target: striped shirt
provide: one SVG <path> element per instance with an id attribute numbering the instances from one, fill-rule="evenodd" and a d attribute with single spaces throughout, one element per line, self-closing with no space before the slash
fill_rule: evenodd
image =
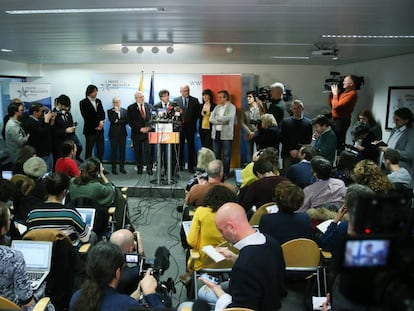
<path id="1" fill-rule="evenodd" d="M 87 242 L 89 239 L 91 229 L 87 226 L 85 224 L 81 216 L 76 209 L 67 207 L 59 203 L 50 202 L 46 202 L 35 207 L 35 209 L 30 212 L 27 219 L 28 230 L 39 229 L 56 229 L 61 231 L 72 239 L 79 239 L 83 242 Z"/>

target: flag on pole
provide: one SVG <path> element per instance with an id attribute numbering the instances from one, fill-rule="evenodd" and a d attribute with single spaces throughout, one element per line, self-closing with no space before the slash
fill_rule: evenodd
<path id="1" fill-rule="evenodd" d="M 152 71 L 150 86 L 149 103 L 152 107 L 154 104 L 154 71 Z"/>
<path id="2" fill-rule="evenodd" d="M 141 76 L 139 84 L 138 90 L 142 92 L 144 91 L 143 81 L 144 79 L 144 71 L 141 71 Z"/>

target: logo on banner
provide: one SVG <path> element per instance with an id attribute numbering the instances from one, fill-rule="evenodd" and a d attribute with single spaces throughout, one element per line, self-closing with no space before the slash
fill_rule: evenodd
<path id="1" fill-rule="evenodd" d="M 41 86 L 21 86 L 21 88 L 17 90 L 16 90 L 19 95 L 19 98 L 23 99 L 24 98 L 41 98 L 47 96 L 49 96 L 50 91 L 47 89 Z"/>
<path id="2" fill-rule="evenodd" d="M 131 86 L 131 84 L 126 80 L 111 79 L 109 80 L 105 80 L 104 83 L 100 83 L 101 89 L 104 90 L 108 91 L 116 89 L 130 88 Z"/>

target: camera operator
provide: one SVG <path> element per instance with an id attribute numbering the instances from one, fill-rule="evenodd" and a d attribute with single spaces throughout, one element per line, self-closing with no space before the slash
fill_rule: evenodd
<path id="1" fill-rule="evenodd" d="M 146 301 L 151 308 L 156 307 L 164 307 L 160 296 L 156 293 L 157 281 L 152 274 L 152 270 L 148 269 L 145 275 L 134 292 L 129 296 L 117 292 L 116 289 L 118 287 L 122 273 L 121 270 L 124 264 L 124 256 L 119 246 L 109 242 L 102 241 L 98 243 L 89 251 L 86 266 L 87 280 L 83 283 L 81 287 L 72 297 L 70 304 L 70 310 L 110 310 L 117 311 L 125 310 L 129 306 L 140 306 L 139 300 L 142 292 Z"/>
<path id="2" fill-rule="evenodd" d="M 138 258 L 138 254 L 143 256 L 143 252 L 142 241 L 139 232 L 132 233 L 130 230 L 125 229 L 121 229 L 116 231 L 112 234 L 110 238 L 110 242 L 119 246 L 124 254 L 133 254 L 137 256 L 134 258 Z M 117 290 L 120 293 L 129 295 L 137 288 L 140 278 L 139 273 L 138 260 L 137 263 L 130 265 L 125 265 L 122 269 L 121 278 Z"/>
<path id="3" fill-rule="evenodd" d="M 333 120 L 333 128 L 336 134 L 337 138 L 337 145 L 338 153 L 344 150 L 344 146 L 345 142 L 346 134 L 351 122 L 351 116 L 355 105 L 357 101 L 357 94 L 356 90 L 359 89 L 361 82 L 361 78 L 353 75 L 349 76 L 346 76 L 343 81 L 343 90 L 344 91 L 340 92 L 340 87 L 336 84 L 331 84 L 331 92 L 330 99 L 329 103 L 331 108 Z"/>
<path id="4" fill-rule="evenodd" d="M 264 149 L 268 147 L 273 147 L 279 150 L 279 146 L 281 138 L 281 133 L 277 123 L 273 115 L 271 113 L 262 115 L 259 123 L 257 129 L 254 134 L 253 140 L 257 145 L 257 149 L 260 150 Z"/>

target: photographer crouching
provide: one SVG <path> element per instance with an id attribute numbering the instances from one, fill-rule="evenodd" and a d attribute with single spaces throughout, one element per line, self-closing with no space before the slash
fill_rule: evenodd
<path id="1" fill-rule="evenodd" d="M 253 140 L 256 144 L 258 150 L 262 150 L 268 147 L 273 147 L 279 150 L 279 146 L 281 137 L 281 133 L 275 118 L 272 114 L 265 114 L 261 116 L 260 121 L 250 121 L 257 124 L 257 130 L 254 134 Z"/>

